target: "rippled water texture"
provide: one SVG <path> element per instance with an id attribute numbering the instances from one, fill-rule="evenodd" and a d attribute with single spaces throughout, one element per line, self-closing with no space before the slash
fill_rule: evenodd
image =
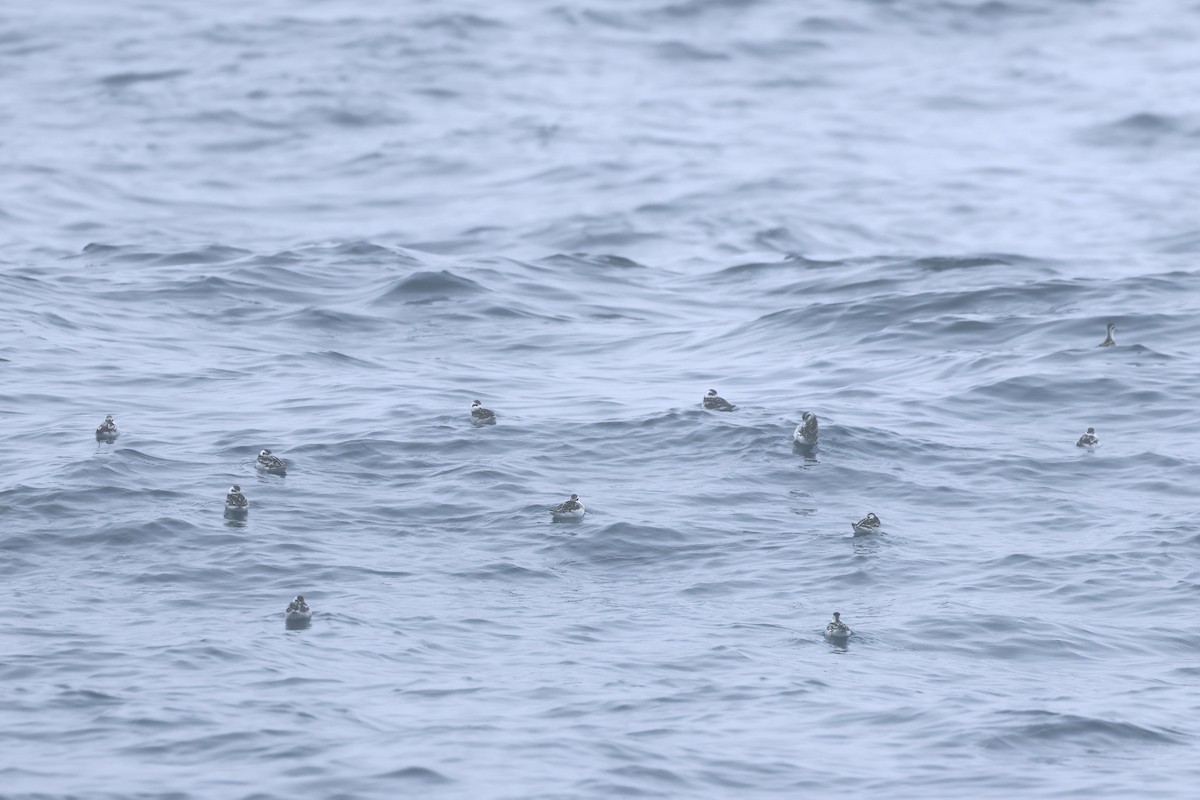
<path id="1" fill-rule="evenodd" d="M 1196 497 L 1200 334 L 1197 56 L 1200 8 L 1165 2 L 597 2 L 586 5 L 320 2 L 84 4 L 53 0 L 8 11 L 0 21 L 0 477 L 0 793 L 7 797 L 500 797 L 1189 798 L 1200 784 Z M 576 491 L 588 508 L 582 522 L 553 523 L 546 510 Z M 791 435 L 804 410 L 820 417 L 820 444 L 798 448 Z M 310 627 L 285 628 L 283 610 L 300 593 L 315 611 Z M 233 483 L 251 499 L 246 520 L 225 519 L 222 500 Z M 821 636 L 834 609 L 856 630 L 845 646 Z M 289 461 L 286 477 L 254 470 L 264 446 Z M 97 444 L 91 432 L 110 413 L 122 428 L 115 444 Z M 730 414 L 701 409 L 711 387 L 737 406 Z M 855 537 L 850 525 L 873 511 L 884 532 Z M 471 425 L 472 399 L 496 411 L 496 425 Z M 1089 425 L 1102 444 L 1074 446 Z M 1096 347 L 1115 322 L 1117 346 Z"/>

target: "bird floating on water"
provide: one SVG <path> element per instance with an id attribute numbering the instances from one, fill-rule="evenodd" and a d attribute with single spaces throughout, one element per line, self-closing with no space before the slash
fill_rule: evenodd
<path id="1" fill-rule="evenodd" d="M 496 417 L 494 412 L 482 406 L 481 401 L 477 399 L 473 401 L 471 408 L 472 420 L 473 424 L 484 424 L 495 423 Z"/>
<path id="2" fill-rule="evenodd" d="M 112 415 L 107 415 L 102 423 L 96 429 L 95 434 L 97 441 L 110 443 L 114 441 L 120 434 L 117 426 Z"/>
<path id="3" fill-rule="evenodd" d="M 1077 447 L 1085 447 L 1098 445 L 1099 441 L 1098 437 L 1095 433 L 1094 427 L 1088 427 L 1085 433 L 1081 436 L 1077 442 Z"/>
<path id="4" fill-rule="evenodd" d="M 805 411 L 802 416 L 802 421 L 796 428 L 793 435 L 794 443 L 807 446 L 813 446 L 817 444 L 819 434 L 818 429 L 818 421 L 816 416 L 813 412 Z"/>
<path id="5" fill-rule="evenodd" d="M 850 637 L 853 632 L 845 623 L 840 620 L 840 613 L 835 611 L 832 620 L 827 624 L 824 634 L 827 639 L 844 641 Z"/>
<path id="6" fill-rule="evenodd" d="M 579 500 L 578 495 L 573 493 L 568 500 L 549 510 L 553 519 L 558 521 L 575 520 L 581 519 L 584 515 L 586 510 L 583 503 Z"/>
<path id="7" fill-rule="evenodd" d="M 289 625 L 305 624 L 311 620 L 312 612 L 302 595 L 297 595 L 288 606 L 285 612 L 285 622 Z"/>
<path id="8" fill-rule="evenodd" d="M 1115 340 L 1112 334 L 1118 330 L 1114 323 L 1108 323 L 1107 326 L 1106 339 L 1097 346 L 1104 347 L 1115 346 Z"/>
<path id="9" fill-rule="evenodd" d="M 240 517 L 245 516 L 248 510 L 249 501 L 242 492 L 239 485 L 232 485 L 225 499 L 225 512 L 227 516 Z"/>
<path id="10" fill-rule="evenodd" d="M 710 389 L 703 401 L 703 406 L 705 409 L 721 411 L 733 411 L 735 406 L 719 396 L 715 389 Z"/>
<path id="11" fill-rule="evenodd" d="M 869 512 L 866 517 L 856 523 L 852 523 L 853 531 L 858 534 L 877 532 L 881 530 L 882 524 L 878 516 L 874 512 Z"/>
<path id="12" fill-rule="evenodd" d="M 259 454 L 256 460 L 256 467 L 266 472 L 276 474 L 285 474 L 286 468 L 286 464 L 282 459 L 275 455 L 268 449 L 263 449 Z"/>

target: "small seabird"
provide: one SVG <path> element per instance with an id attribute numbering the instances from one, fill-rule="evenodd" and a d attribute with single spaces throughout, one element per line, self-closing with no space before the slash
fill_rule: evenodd
<path id="1" fill-rule="evenodd" d="M 108 442 L 113 442 L 119 435 L 119 431 L 112 415 L 107 415 L 102 423 L 96 429 L 95 433 L 97 441 Z"/>
<path id="2" fill-rule="evenodd" d="M 494 412 L 482 406 L 481 401 L 477 399 L 473 401 L 471 408 L 472 420 L 474 424 L 487 424 L 496 422 L 496 416 Z"/>
<path id="3" fill-rule="evenodd" d="M 1106 338 L 1099 346 L 1104 347 L 1115 346 L 1115 341 L 1112 334 L 1118 330 L 1114 323 L 1108 323 L 1107 326 Z"/>
<path id="4" fill-rule="evenodd" d="M 584 516 L 585 510 L 584 504 L 579 500 L 578 495 L 573 493 L 568 500 L 549 510 L 554 520 L 575 520 L 580 519 Z"/>
<path id="5" fill-rule="evenodd" d="M 719 396 L 715 389 L 710 389 L 703 401 L 703 406 L 705 409 L 722 411 L 730 411 L 734 410 L 734 406 Z"/>
<path id="6" fill-rule="evenodd" d="M 308 623 L 311 619 L 312 613 L 302 595 L 297 595 L 288 606 L 285 613 L 285 620 L 287 624 Z"/>
<path id="7" fill-rule="evenodd" d="M 256 461 L 256 467 L 261 470 L 271 473 L 278 474 L 284 474 L 286 471 L 286 465 L 284 461 L 274 454 L 268 449 L 263 449 L 259 454 Z"/>
<path id="8" fill-rule="evenodd" d="M 294 600 L 288 604 L 288 608 L 287 613 L 289 622 L 312 619 L 312 611 L 304 600 L 304 595 L 296 595 Z"/>
<path id="9" fill-rule="evenodd" d="M 845 623 L 840 620 L 840 613 L 835 611 L 832 620 L 827 624 L 824 634 L 827 639 L 840 640 L 848 639 L 851 635 L 852 631 Z"/>
<path id="10" fill-rule="evenodd" d="M 852 523 L 852 528 L 856 534 L 870 533 L 879 531 L 882 526 L 881 519 L 874 513 L 870 512 L 866 517 L 856 523 Z"/>
<path id="11" fill-rule="evenodd" d="M 819 432 L 818 431 L 818 420 L 814 413 L 806 411 L 802 416 L 802 421 L 796 428 L 794 432 L 794 440 L 796 444 L 808 446 L 813 446 L 817 444 Z"/>
<path id="12" fill-rule="evenodd" d="M 244 516 L 248 510 L 248 500 L 238 485 L 232 485 L 225 499 L 225 513 L 230 516 Z"/>
<path id="13" fill-rule="evenodd" d="M 1096 436 L 1094 427 L 1088 427 L 1085 433 L 1081 436 L 1077 442 L 1077 447 L 1084 447 L 1098 445 L 1099 441 L 1098 436 Z"/>

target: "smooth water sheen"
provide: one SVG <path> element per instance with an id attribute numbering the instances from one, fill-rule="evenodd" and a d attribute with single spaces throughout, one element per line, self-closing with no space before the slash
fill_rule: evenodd
<path id="1" fill-rule="evenodd" d="M 1199 6 L 1171 2 L 595 0 L 584 4 L 279 0 L 198 3 L 47 1 L 8 10 L 0 20 L 0 416 L 0 794 L 7 798 L 356 798 L 795 797 L 1188 798 L 1200 783 L 1200 534 L 1195 521 L 1200 360 Z M 554 524 L 546 511 L 576 491 L 589 509 L 582 522 Z M 791 434 L 806 409 L 821 419 L 818 448 L 796 448 Z M 223 494 L 236 482 L 251 500 L 246 521 L 223 518 Z M 287 629 L 283 609 L 299 593 L 315 611 L 310 628 Z M 264 446 L 290 462 L 286 477 L 256 473 L 253 459 Z M 856 632 L 844 647 L 821 636 L 834 609 Z M 123 431 L 115 445 L 97 445 L 91 432 L 111 412 Z M 850 523 L 877 512 L 886 532 L 854 537 Z M 701 410 L 711 387 L 738 407 L 731 414 Z M 498 412 L 497 425 L 471 425 L 472 399 Z M 1099 349 L 1107 321 L 1118 324 L 1117 347 Z M 1090 424 L 1101 446 L 1074 446 Z"/>

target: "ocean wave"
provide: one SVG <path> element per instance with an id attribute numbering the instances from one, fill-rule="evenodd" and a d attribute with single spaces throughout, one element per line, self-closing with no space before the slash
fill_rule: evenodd
<path id="1" fill-rule="evenodd" d="M 998 722 L 1009 731 L 986 740 L 983 746 L 997 748 L 1040 748 L 1060 746 L 1075 749 L 1080 747 L 1112 750 L 1127 747 L 1139 747 L 1164 744 L 1182 744 L 1182 732 L 1134 724 L 1130 722 L 1039 710 L 1010 711 L 999 715 Z"/>
<path id="2" fill-rule="evenodd" d="M 4 646 L 5 792 L 94 797 L 149 795 L 394 796 L 397 785 L 454 796 L 648 795 L 922 797 L 1184 796 L 1197 781 L 1184 752 L 1192 726 L 1194 569 L 1195 387 L 1200 378 L 1195 206 L 1186 168 L 1198 125 L 1183 105 L 1195 38 L 1132 5 L 1028 2 L 817 3 L 799 10 L 772 0 L 592 0 L 580 6 L 240 6 L 225 0 L 181 13 L 150 0 L 136 14 L 80 13 L 67 36 L 53 6 L 24 6 L 0 31 L 0 66 L 22 89 L 8 99 L 0 283 L 7 301 L 0 352 L 0 536 Z M 546 510 L 576 491 L 589 508 L 582 522 L 555 524 Z M 796 448 L 791 433 L 805 409 L 821 418 L 820 445 Z M 316 612 L 308 628 L 287 628 L 282 609 L 302 593 Z M 222 500 L 234 482 L 251 498 L 247 520 L 226 520 Z M 266 446 L 289 461 L 287 475 L 259 474 L 253 459 Z M 835 609 L 856 631 L 843 646 L 821 635 Z M 116 444 L 97 444 L 92 429 L 109 412 L 123 427 Z M 476 397 L 499 414 L 495 425 L 474 427 L 468 408 Z M 700 407 L 710 387 L 738 406 L 728 414 Z M 850 524 L 874 511 L 885 530 L 856 536 Z M 1116 347 L 1099 347 L 1108 322 L 1118 325 Z M 1103 444 L 1074 445 L 1089 424 Z"/>

